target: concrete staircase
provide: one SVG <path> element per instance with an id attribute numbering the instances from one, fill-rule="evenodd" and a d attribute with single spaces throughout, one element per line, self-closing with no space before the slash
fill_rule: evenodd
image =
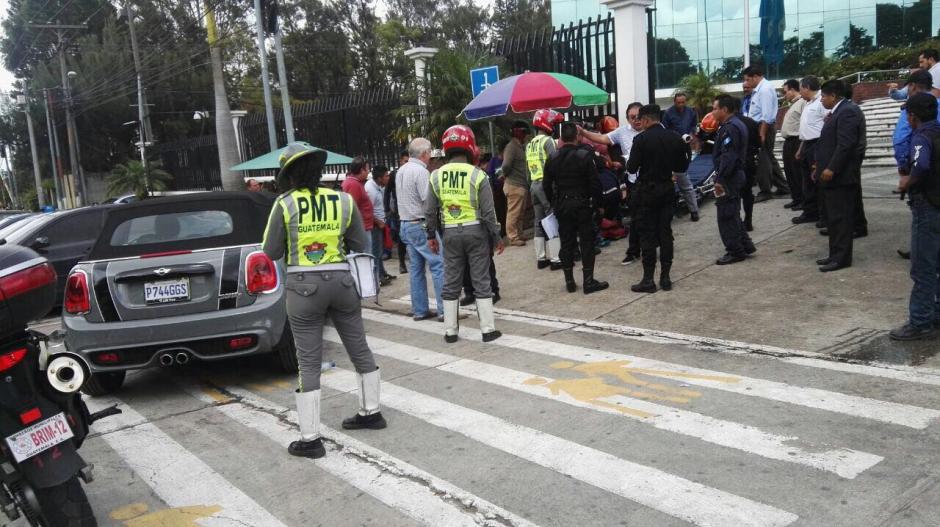
<path id="1" fill-rule="evenodd" d="M 892 167 L 896 165 L 893 155 L 892 137 L 902 103 L 886 97 L 862 102 L 860 106 L 866 118 L 867 134 L 867 147 L 865 163 L 865 167 Z M 778 132 L 775 151 L 778 160 L 782 160 L 782 138 Z"/>

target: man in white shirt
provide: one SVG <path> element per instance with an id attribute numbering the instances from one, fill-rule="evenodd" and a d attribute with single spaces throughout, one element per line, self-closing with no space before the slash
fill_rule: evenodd
<path id="1" fill-rule="evenodd" d="M 802 173 L 795 155 L 800 146 L 799 131 L 799 126 L 802 112 L 806 102 L 801 96 L 799 82 L 794 79 L 788 79 L 784 85 L 784 97 L 790 104 L 784 117 L 781 132 L 784 139 L 783 152 L 784 170 L 790 190 L 792 201 L 783 207 L 801 211 L 803 198 L 802 191 Z"/>
<path id="2" fill-rule="evenodd" d="M 401 226 L 400 237 L 407 247 L 410 261 L 410 287 L 412 311 L 414 319 L 419 321 L 437 317 L 439 321 L 443 321 L 443 303 L 441 295 L 444 268 L 442 256 L 431 251 L 428 245 L 425 223 L 425 207 L 430 185 L 430 174 L 426 167 L 431 158 L 432 145 L 426 138 L 416 138 L 409 143 L 409 161 L 399 169 L 396 178 L 396 194 Z M 430 268 L 438 309 L 436 313 L 429 309 L 425 264 Z"/>
<path id="3" fill-rule="evenodd" d="M 372 170 L 372 178 L 364 184 L 366 192 L 373 205 L 374 223 L 372 234 L 372 253 L 375 259 L 375 264 L 381 284 L 386 285 L 397 277 L 387 273 L 384 267 L 383 257 L 386 222 L 386 214 L 384 206 L 384 191 L 389 179 L 389 169 L 382 165 L 377 165 Z"/>
<path id="4" fill-rule="evenodd" d="M 932 78 L 933 83 L 933 87 L 931 90 L 935 97 L 940 98 L 940 70 L 940 52 L 935 49 L 929 48 L 921 51 L 919 58 L 919 66 L 929 72 Z"/>
<path id="5" fill-rule="evenodd" d="M 634 138 L 641 132 L 640 125 L 639 111 L 643 104 L 638 102 L 632 102 L 626 110 L 627 124 L 621 126 L 607 134 L 602 134 L 579 129 L 582 136 L 594 142 L 607 145 L 616 145 L 620 147 L 625 160 L 629 158 L 632 148 Z M 628 236 L 628 246 L 625 257 L 622 261 L 622 265 L 627 265 L 640 259 L 640 247 L 638 234 L 631 217 L 631 226 Z M 630 185 L 636 182 L 637 173 L 628 173 L 627 178 Z M 630 206 L 631 214 L 638 207 Z"/>
<path id="6" fill-rule="evenodd" d="M 796 154 L 801 169 L 803 190 L 803 210 L 799 216 L 792 218 L 793 224 L 808 223 L 816 223 L 819 228 L 825 225 L 825 212 L 821 195 L 821 191 L 813 177 L 815 162 L 815 149 L 828 111 L 822 106 L 819 79 L 814 76 L 806 76 L 800 82 L 800 95 L 806 103 L 800 116 L 799 132 L 800 146 Z"/>
<path id="7" fill-rule="evenodd" d="M 760 192 L 755 198 L 755 202 L 761 202 L 770 199 L 775 195 L 781 196 L 789 194 L 787 182 L 777 161 L 774 154 L 776 131 L 775 124 L 778 108 L 777 92 L 764 77 L 763 67 L 755 64 L 743 69 L 744 83 L 753 90 L 747 115 L 760 125 L 761 148 L 756 176 Z M 772 186 L 776 187 L 776 192 L 771 194 Z"/>

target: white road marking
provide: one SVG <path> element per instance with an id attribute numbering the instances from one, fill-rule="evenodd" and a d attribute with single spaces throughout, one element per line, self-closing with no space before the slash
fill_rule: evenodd
<path id="1" fill-rule="evenodd" d="M 507 347 L 534 353 L 581 362 L 629 361 L 629 367 L 647 370 L 646 374 L 668 378 L 674 373 L 689 374 L 694 376 L 682 378 L 684 383 L 849 415 L 920 429 L 925 428 L 940 417 L 940 410 L 936 410 L 844 394 L 820 389 L 796 386 L 786 383 L 746 377 L 629 355 L 609 352 L 578 346 L 536 339 L 517 335 L 504 334 L 501 338 L 489 345 Z M 424 322 L 416 322 L 409 318 L 370 309 L 363 309 L 363 318 L 412 330 L 442 335 L 442 327 Z M 481 341 L 480 331 L 474 328 L 460 328 L 460 338 L 475 341 Z M 710 378 L 716 376 L 725 378 L 730 376 L 736 378 L 737 382 L 730 383 Z"/>
<path id="2" fill-rule="evenodd" d="M 659 429 L 694 437 L 707 442 L 772 459 L 799 464 L 834 473 L 844 478 L 851 479 L 883 460 L 881 456 L 844 448 L 832 449 L 811 445 L 802 448 L 797 437 L 772 434 L 754 427 L 621 395 L 599 398 L 600 405 L 579 400 L 564 392 L 554 393 L 549 386 L 553 379 L 468 359 L 443 354 L 379 338 L 367 337 L 373 353 L 426 367 L 430 367 L 465 377 L 580 407 L 634 419 Z M 324 330 L 324 339 L 336 343 L 342 343 L 336 331 L 330 327 Z M 616 406 L 644 412 L 650 416 L 619 411 Z M 526 382 L 537 377 L 546 382 L 537 385 Z"/>
<path id="3" fill-rule="evenodd" d="M 536 527 L 532 523 L 449 483 L 328 427 L 321 425 L 322 436 L 341 446 L 341 449 L 326 441 L 327 456 L 311 463 L 424 525 L 433 526 L 458 526 L 475 527 L 494 526 Z M 237 422 L 262 434 L 285 448 L 299 437 L 296 427 L 283 422 L 282 417 L 296 426 L 297 420 L 296 412 L 260 397 L 247 390 L 225 387 L 227 391 L 240 398 L 242 402 L 220 405 L 215 409 Z M 216 403 L 215 399 L 195 386 L 179 383 L 181 387 L 194 398 L 207 403 Z"/>
<path id="4" fill-rule="evenodd" d="M 382 404 L 416 417 L 436 426 L 454 431 L 481 443 L 561 473 L 664 513 L 700 526 L 754 527 L 785 526 L 797 520 L 797 515 L 757 502 L 712 488 L 653 468 L 624 460 L 610 454 L 526 427 L 514 424 L 499 418 L 384 382 L 382 388 Z M 332 374 L 323 376 L 321 384 L 336 390 L 352 393 L 358 389 L 355 375 L 347 370 L 338 369 Z"/>
<path id="5" fill-rule="evenodd" d="M 109 417 L 93 427 L 93 431 L 101 433 L 101 437 L 169 507 L 204 506 L 218 505 L 222 510 L 211 517 L 200 519 L 200 525 L 208 527 L 242 527 L 246 525 L 270 527 L 286 527 L 284 524 L 177 442 L 125 403 L 109 398 L 98 397 L 85 399 L 92 412 L 120 402 L 122 414 Z"/>
<path id="6" fill-rule="evenodd" d="M 524 323 L 559 330 L 567 330 L 661 344 L 685 344 L 696 347 L 707 347 L 709 351 L 740 355 L 754 355 L 814 368 L 885 378 L 928 385 L 940 386 L 940 370 L 879 362 L 863 364 L 833 360 L 832 356 L 824 353 L 747 343 L 716 338 L 691 335 L 588 320 L 554 316 L 495 307 L 496 318 L 507 321 Z M 405 296 L 392 302 L 410 305 L 410 296 Z M 460 308 L 475 312 L 475 305 Z"/>

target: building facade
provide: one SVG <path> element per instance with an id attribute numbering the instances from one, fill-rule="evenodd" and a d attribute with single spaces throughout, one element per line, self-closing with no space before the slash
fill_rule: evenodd
<path id="1" fill-rule="evenodd" d="M 654 39 L 655 88 L 673 88 L 683 76 L 702 68 L 729 82 L 736 79 L 742 67 L 745 47 L 748 43 L 751 60 L 765 65 L 769 78 L 783 78 L 800 75 L 821 57 L 846 57 L 864 54 L 883 47 L 911 45 L 940 34 L 940 0 L 655 0 Z M 606 16 L 606 8 L 597 0 L 551 0 L 552 20 L 556 27 L 592 17 Z M 745 39 L 745 2 L 749 2 L 749 38 Z"/>

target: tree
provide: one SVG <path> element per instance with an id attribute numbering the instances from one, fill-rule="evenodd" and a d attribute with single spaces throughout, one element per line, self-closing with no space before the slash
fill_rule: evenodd
<path id="1" fill-rule="evenodd" d="M 711 110 L 714 99 L 723 92 L 718 88 L 711 76 L 704 72 L 698 72 L 685 77 L 681 81 L 678 88 L 687 95 L 689 105 L 694 108 L 699 116 L 703 116 Z"/>
<path id="2" fill-rule="evenodd" d="M 144 198 L 152 191 L 162 191 L 167 189 L 167 183 L 173 178 L 170 174 L 162 170 L 158 161 L 149 161 L 147 171 L 139 160 L 131 160 L 124 164 L 119 164 L 115 166 L 107 180 L 109 196 L 115 196 L 126 193 L 132 192 L 139 198 Z"/>
<path id="3" fill-rule="evenodd" d="M 874 41 L 874 37 L 868 34 L 866 29 L 850 24 L 849 27 L 849 33 L 844 39 L 842 43 L 835 53 L 835 56 L 843 59 L 855 56 L 864 55 L 875 51 Z"/>
<path id="4" fill-rule="evenodd" d="M 546 0 L 495 0 L 493 5 L 492 26 L 494 41 L 501 41 L 516 36 L 525 35 L 551 27 L 550 3 Z"/>
<path id="5" fill-rule="evenodd" d="M 875 5 L 875 12 L 877 43 L 878 47 L 899 47 L 908 46 L 912 42 L 920 41 L 929 38 L 931 31 L 931 2 L 915 2 L 910 5 L 897 5 L 889 3 L 879 3 Z"/>
<path id="6" fill-rule="evenodd" d="M 656 87 L 663 87 L 676 86 L 680 80 L 696 71 L 690 60 L 688 53 L 678 40 L 674 38 L 655 38 L 654 49 L 656 61 Z"/>

